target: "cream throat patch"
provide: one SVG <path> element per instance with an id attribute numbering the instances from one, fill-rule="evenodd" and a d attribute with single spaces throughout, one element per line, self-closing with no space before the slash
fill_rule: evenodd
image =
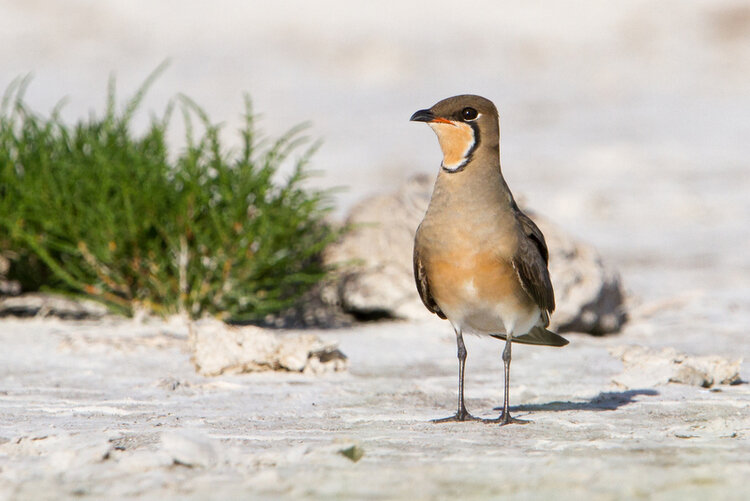
<path id="1" fill-rule="evenodd" d="M 477 140 L 474 128 L 466 123 L 458 122 L 436 122 L 427 123 L 437 135 L 443 156 L 442 168 L 450 172 L 455 172 L 461 170 L 468 162 L 476 146 Z"/>

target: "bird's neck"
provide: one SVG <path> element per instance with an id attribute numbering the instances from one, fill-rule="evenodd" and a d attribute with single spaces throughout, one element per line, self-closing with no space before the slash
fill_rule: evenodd
<path id="1" fill-rule="evenodd" d="M 449 172 L 441 169 L 436 182 L 431 203 L 437 209 L 444 208 L 448 210 L 463 207 L 471 211 L 473 208 L 510 206 L 512 202 L 512 196 L 502 175 L 499 157 L 499 149 L 495 148 L 484 148 L 476 154 L 461 172 Z"/>

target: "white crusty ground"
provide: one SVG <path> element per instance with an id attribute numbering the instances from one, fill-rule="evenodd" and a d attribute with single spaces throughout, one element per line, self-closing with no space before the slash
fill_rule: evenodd
<path id="1" fill-rule="evenodd" d="M 601 338 L 570 334 L 571 344 L 563 349 L 518 346 L 513 353 L 511 400 L 516 416 L 532 420 L 529 425 L 502 427 L 479 423 L 433 424 L 428 420 L 455 412 L 456 366 L 454 337 L 446 322 L 373 324 L 346 330 L 314 332 L 325 339 L 337 341 L 349 357 L 350 371 L 317 376 L 280 372 L 204 377 L 195 373 L 187 348 L 187 328 L 178 323 L 111 321 L 96 323 L 6 319 L 0 325 L 0 499 L 119 498 L 133 496 L 149 499 L 225 499 L 235 497 L 270 499 L 437 499 L 459 496 L 470 499 L 504 496 L 512 498 L 679 498 L 742 499 L 750 465 L 750 390 L 747 384 L 707 388 L 640 379 L 637 389 L 614 384 L 624 367 L 609 351 L 625 342 L 649 346 L 675 345 L 690 353 L 748 354 L 748 337 L 717 331 L 712 339 L 688 334 L 677 343 L 673 332 L 689 332 L 690 318 L 677 322 L 638 317 L 620 336 Z M 469 410 L 483 417 L 495 417 L 502 400 L 501 343 L 469 336 L 466 391 Z M 356 464 L 336 452 L 357 444 L 365 454 Z M 746 378 L 750 368 L 746 361 L 740 369 Z"/>

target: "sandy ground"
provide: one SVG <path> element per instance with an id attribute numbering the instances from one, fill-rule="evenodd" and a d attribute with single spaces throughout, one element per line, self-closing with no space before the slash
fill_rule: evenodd
<path id="1" fill-rule="evenodd" d="M 392 323 L 319 334 L 339 341 L 352 363 L 349 373 L 317 377 L 286 374 L 198 377 L 189 363 L 184 328 L 178 325 L 1 320 L 0 332 L 0 497 L 27 499 L 72 497 L 221 498 L 489 498 L 679 498 L 746 499 L 750 464 L 750 391 L 745 384 L 712 390 L 683 385 L 647 386 L 625 390 L 611 384 L 623 367 L 607 350 L 623 343 L 673 347 L 692 354 L 750 358 L 750 174 L 750 7 L 730 0 L 601 2 L 470 2 L 457 12 L 455 4 L 427 1 L 378 3 L 225 1 L 211 9 L 202 1 L 16 1 L 0 3 L 0 87 L 30 70 L 36 75 L 26 97 L 42 113 L 68 95 L 64 116 L 71 121 L 103 108 L 107 75 L 116 72 L 122 96 L 130 95 L 151 69 L 169 56 L 173 64 L 146 100 L 146 109 L 158 111 L 180 90 L 193 97 L 230 133 L 238 125 L 243 91 L 251 93 L 265 130 L 274 135 L 301 121 L 313 120 L 312 135 L 326 140 L 311 166 L 322 171 L 319 186 L 347 186 L 337 197 L 340 214 L 368 192 L 393 190 L 399 182 L 418 172 L 435 172 L 440 154 L 431 131 L 406 121 L 412 112 L 449 95 L 473 91 L 493 99 L 501 110 L 504 172 L 513 191 L 524 194 L 528 205 L 596 246 L 621 273 L 629 293 L 632 320 L 622 334 L 602 340 L 575 335 L 563 350 L 521 347 L 514 351 L 512 401 L 534 424 L 502 428 L 479 424 L 433 425 L 427 420 L 452 412 L 455 398 L 455 346 L 448 325 Z M 490 417 L 501 396 L 499 345 L 470 338 L 467 391 L 471 410 Z M 365 452 L 356 464 L 336 452 L 357 443 Z M 741 375 L 750 378 L 746 360 Z"/>
<path id="2" fill-rule="evenodd" d="M 720 332 L 711 337 L 690 334 L 688 313 L 682 308 L 681 320 L 636 317 L 623 335 L 600 338 L 572 334 L 570 346 L 560 349 L 518 346 L 514 351 L 511 400 L 517 416 L 532 420 L 530 424 L 504 427 L 481 423 L 432 424 L 430 419 L 454 413 L 456 382 L 455 342 L 448 326 L 441 322 L 372 324 L 349 330 L 316 332 L 326 340 L 337 340 L 352 364 L 349 372 L 315 376 L 286 373 L 261 373 L 204 378 L 196 374 L 190 362 L 185 327 L 178 323 L 141 323 L 113 319 L 100 323 L 5 319 L 0 326 L 0 499 L 118 498 L 135 496 L 151 499 L 226 499 L 236 497 L 267 499 L 429 499 L 506 497 L 512 499 L 641 499 L 746 499 L 750 460 L 750 387 L 746 384 L 706 388 L 675 384 L 623 388 L 612 383 L 624 368 L 607 350 L 623 344 L 674 345 L 691 353 L 749 353 L 750 339 Z M 472 337 L 468 341 L 467 407 L 479 416 L 495 418 L 502 399 L 500 343 Z M 337 452 L 357 445 L 365 453 L 356 464 Z M 747 376 L 750 365 L 745 361 L 741 372 Z M 682 332 L 680 343 L 669 332 Z"/>

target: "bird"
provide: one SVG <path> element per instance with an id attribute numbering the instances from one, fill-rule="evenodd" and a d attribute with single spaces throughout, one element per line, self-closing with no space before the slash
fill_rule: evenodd
<path id="1" fill-rule="evenodd" d="M 549 253 L 544 236 L 536 224 L 518 206 L 502 174 L 500 163 L 500 135 L 498 111 L 493 102 L 480 96 L 467 94 L 447 98 L 426 109 L 417 110 L 409 120 L 428 123 L 437 136 L 443 157 L 428 207 L 415 235 L 413 258 L 414 277 L 421 300 L 429 311 L 450 322 L 456 334 L 459 368 L 458 408 L 455 415 L 432 421 L 439 422 L 478 420 L 503 424 L 529 422 L 511 417 L 509 406 L 509 384 L 512 343 L 557 346 L 568 345 L 568 340 L 547 329 L 556 302 L 548 268 Z M 494 337 L 505 341 L 502 357 L 504 368 L 504 396 L 502 413 L 497 419 L 480 419 L 468 413 L 464 401 L 464 378 L 467 353 L 463 338 L 464 332 Z"/>

